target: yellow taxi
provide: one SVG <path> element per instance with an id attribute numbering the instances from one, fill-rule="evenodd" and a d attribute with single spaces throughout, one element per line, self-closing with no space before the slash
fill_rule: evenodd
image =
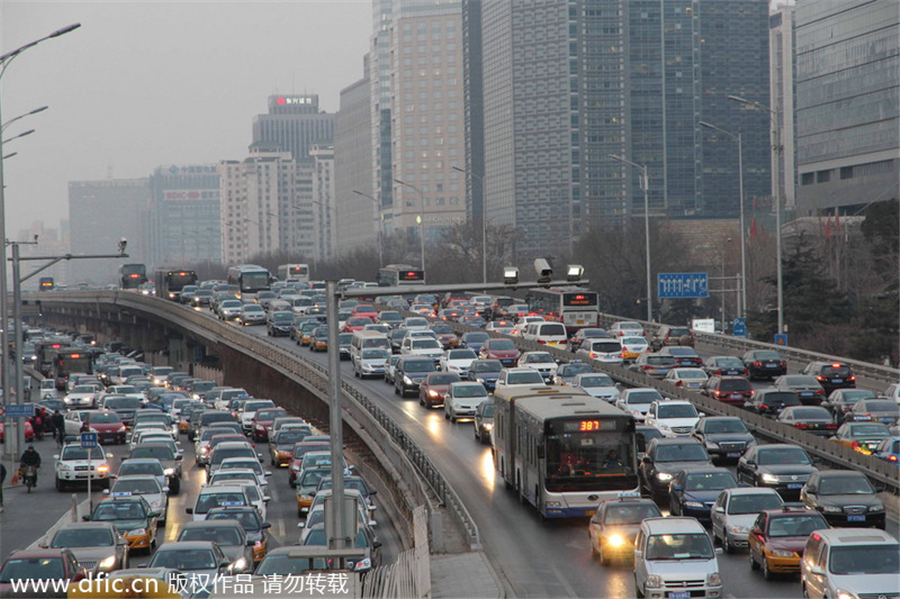
<path id="1" fill-rule="evenodd" d="M 325 467 L 315 467 L 302 470 L 299 475 L 296 483 L 297 493 L 297 507 L 298 517 L 303 517 L 308 510 L 314 498 L 313 494 L 317 489 L 320 481 L 325 477 L 331 475 L 331 467 L 329 465 Z"/>
<path id="2" fill-rule="evenodd" d="M 326 327 L 318 327 L 313 332 L 310 337 L 309 345 L 310 351 L 320 352 L 321 351 L 328 351 L 328 333 Z"/>
<path id="3" fill-rule="evenodd" d="M 157 524 L 159 513 L 152 511 L 151 505 L 140 495 L 122 495 L 105 498 L 97 503 L 92 514 L 83 516 L 83 520 L 111 522 L 129 543 L 129 548 L 132 552 L 137 549 L 146 549 L 149 554 L 156 545 L 157 541 Z"/>
<path id="4" fill-rule="evenodd" d="M 875 451 L 882 439 L 891 436 L 890 431 L 886 425 L 881 423 L 867 422 L 845 422 L 837 431 L 830 441 L 835 442 L 853 449 L 858 452 L 869 455 Z"/>

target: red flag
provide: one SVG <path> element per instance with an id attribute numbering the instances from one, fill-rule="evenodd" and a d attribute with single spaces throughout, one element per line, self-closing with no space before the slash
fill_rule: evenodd
<path id="1" fill-rule="evenodd" d="M 829 215 L 825 225 L 825 235 L 827 239 L 831 239 L 832 235 L 831 230 L 831 215 Z"/>
<path id="2" fill-rule="evenodd" d="M 753 217 L 751 222 L 750 231 L 750 235 L 751 239 L 755 239 L 757 236 L 757 226 L 756 219 L 757 218 Z"/>
<path id="3" fill-rule="evenodd" d="M 837 233 L 840 233 L 840 221 L 839 214 L 836 208 L 835 221 L 835 228 Z"/>

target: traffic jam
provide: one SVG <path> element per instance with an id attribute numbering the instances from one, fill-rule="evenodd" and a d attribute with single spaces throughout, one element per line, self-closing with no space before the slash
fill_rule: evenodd
<path id="1" fill-rule="evenodd" d="M 535 462 L 542 469 L 533 492 L 523 488 L 522 495 L 544 517 L 567 517 L 552 504 L 574 505 L 582 495 L 601 498 L 582 509 L 592 552 L 599 568 L 633 568 L 635 595 L 663 599 L 729 596 L 717 561 L 722 553 L 744 553 L 748 569 L 764 579 L 794 579 L 802 597 L 896 597 L 900 592 L 900 548 L 882 494 L 885 488 L 859 472 L 829 468 L 798 445 L 760 441 L 739 417 L 705 415 L 689 400 L 666 398 L 656 387 L 626 387 L 592 364 L 614 364 L 780 422 L 892 464 L 900 458 L 900 397 L 897 384 L 880 389 L 863 389 L 850 366 L 838 361 L 811 362 L 795 373 L 776 350 L 752 350 L 740 355 L 700 355 L 689 327 L 663 325 L 649 334 L 639 322 L 619 322 L 600 328 L 596 294 L 576 287 L 537 290 L 523 298 L 470 293 L 411 294 L 339 302 L 339 348 L 328 347 L 324 283 L 279 281 L 250 297 L 222 280 L 185 286 L 175 301 L 237 327 L 263 326 L 268 337 L 285 337 L 300 350 L 322 353 L 337 350 L 358 378 L 384 381 L 397 396 L 414 398 L 423 411 L 441 410 L 449 426 L 472 424 L 473 443 L 490 445 L 497 473 L 516 486 L 515 474 L 506 471 L 504 457 L 514 446 L 504 439 L 512 411 L 534 396 L 552 404 L 552 396 L 602 404 L 595 424 L 578 421 L 579 431 L 545 419 L 546 437 L 536 438 Z M 63 524 L 34 548 L 7 555 L 0 572 L 0 592 L 11 580 L 57 576 L 73 581 L 99 573 L 170 580 L 173 575 L 212 574 L 290 575 L 334 566 L 319 553 L 327 544 L 324 505 L 331 489 L 331 449 L 329 436 L 273 401 L 165 366 L 142 362 L 142 353 L 112 342 L 103 347 L 84 335 L 29 328 L 26 356 L 46 377 L 35 389 L 39 410 L 26 429 L 26 442 L 43 435 L 59 439 L 52 460 L 46 459 L 40 490 L 84 488 L 88 480 L 103 492 L 82 522 Z M 344 461 L 346 494 L 355 499 L 358 532 L 353 553 L 341 565 L 362 575 L 384 563 L 376 525 L 375 489 Z M 297 544 L 272 549 L 269 534 L 274 484 L 294 489 L 300 534 Z M 188 501 L 187 520 L 176 534 L 167 528 L 169 498 L 185 492 L 181 484 L 188 469 L 202 470 L 205 482 Z M 546 351 L 520 349 L 520 339 L 569 352 L 567 361 Z M 75 370 L 60 363 L 71 354 L 91 357 Z M 625 414 L 625 425 L 596 434 L 608 422 Z M 97 446 L 84 448 L 81 433 L 96 433 Z M 139 570 L 129 560 L 140 553 L 150 558 Z M 366 282 L 342 281 L 346 289 L 365 289 Z M 112 460 L 111 446 L 122 445 L 122 460 Z"/>

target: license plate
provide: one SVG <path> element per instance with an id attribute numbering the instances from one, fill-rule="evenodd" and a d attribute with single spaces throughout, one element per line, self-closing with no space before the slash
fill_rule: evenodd
<path id="1" fill-rule="evenodd" d="M 740 394 L 731 394 L 730 397 L 732 399 L 738 399 L 742 398 L 742 395 Z"/>
<path id="2" fill-rule="evenodd" d="M 775 363 L 768 363 L 766 367 L 773 368 L 777 367 L 777 364 Z"/>
<path id="3" fill-rule="evenodd" d="M 843 382 L 843 379 L 833 379 L 832 383 L 834 384 L 838 384 Z"/>
<path id="4" fill-rule="evenodd" d="M 859 514 L 861 515 L 848 515 L 847 519 L 849 523 L 850 522 L 864 522 L 866 518 L 865 515 Z"/>
<path id="5" fill-rule="evenodd" d="M 891 417 L 884 417 L 880 419 L 882 420 L 882 422 L 888 423 L 893 422 L 894 419 Z"/>
<path id="6" fill-rule="evenodd" d="M 803 487 L 803 483 L 789 483 L 787 486 L 788 489 L 799 489 Z"/>
<path id="7" fill-rule="evenodd" d="M 589 510 L 587 511 L 586 511 L 585 515 L 589 517 L 594 515 L 595 514 L 595 510 Z"/>
<path id="8" fill-rule="evenodd" d="M 813 393 L 811 392 L 801 392 L 800 395 L 804 397 L 808 397 L 813 395 Z"/>
<path id="9" fill-rule="evenodd" d="M 691 595 L 690 591 L 679 591 L 675 592 L 668 592 L 668 599 L 690 599 Z"/>
<path id="10" fill-rule="evenodd" d="M 727 458 L 739 458 L 741 454 L 739 453 L 741 452 L 730 452 L 726 453 L 726 455 Z"/>

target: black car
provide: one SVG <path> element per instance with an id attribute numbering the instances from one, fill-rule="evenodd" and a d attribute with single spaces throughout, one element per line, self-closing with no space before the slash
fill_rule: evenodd
<path id="1" fill-rule="evenodd" d="M 687 516 L 694 517 L 708 525 L 711 521 L 710 511 L 722 490 L 739 487 L 736 477 L 727 469 L 718 467 L 693 468 L 679 472 L 670 484 L 669 501 L 670 512 L 672 516 Z"/>
<path id="2" fill-rule="evenodd" d="M 755 444 L 755 439 L 746 426 L 738 417 L 707 417 L 700 420 L 691 435 L 702 443 L 713 460 L 719 459 L 736 460 L 745 452 L 747 448 Z"/>
<path id="3" fill-rule="evenodd" d="M 712 356 L 705 360 L 702 368 L 706 372 L 708 376 L 718 375 L 733 376 L 747 376 L 748 372 L 743 362 L 740 358 L 733 356 Z"/>
<path id="4" fill-rule="evenodd" d="M 744 404 L 744 408 L 752 412 L 772 418 L 776 417 L 782 410 L 792 406 L 797 406 L 801 405 L 799 397 L 794 391 L 784 391 L 776 389 L 764 389 L 756 391 L 750 399 Z"/>
<path id="5" fill-rule="evenodd" d="M 849 366 L 838 362 L 824 362 L 812 361 L 799 372 L 805 375 L 814 376 L 819 383 L 824 389 L 826 394 L 830 394 L 833 390 L 841 388 L 855 388 L 856 384 L 856 378 Z"/>
<path id="6" fill-rule="evenodd" d="M 653 426 L 648 426 L 639 424 L 635 426 L 635 431 L 637 447 L 637 456 L 640 461 L 644 457 L 647 447 L 652 440 L 663 438 L 663 436 L 659 429 Z"/>
<path id="7" fill-rule="evenodd" d="M 692 347 L 684 346 L 664 346 L 656 353 L 661 356 L 668 356 L 674 358 L 679 367 L 702 367 L 703 363 L 702 359 Z"/>
<path id="8" fill-rule="evenodd" d="M 713 466 L 710 458 L 702 444 L 694 438 L 662 438 L 652 440 L 648 445 L 639 467 L 641 487 L 655 498 L 662 498 L 668 493 L 669 485 L 677 473 L 683 470 L 700 466 Z"/>
<path id="9" fill-rule="evenodd" d="M 340 360 L 351 360 L 351 351 L 350 351 L 353 333 L 339 333 L 339 354 Z"/>
<path id="10" fill-rule="evenodd" d="M 221 506 L 211 508 L 206 516 L 206 520 L 232 519 L 239 521 L 246 534 L 249 546 L 252 542 L 254 562 L 259 562 L 265 557 L 268 547 L 268 536 L 266 532 L 272 525 L 268 522 L 263 522 L 256 508 L 252 506 Z"/>
<path id="11" fill-rule="evenodd" d="M 868 527 L 885 528 L 885 506 L 876 495 L 877 491 L 862 473 L 848 470 L 825 470 L 813 473 L 800 493 L 800 500 L 808 507 L 821 513 L 832 527 Z"/>
<path id="12" fill-rule="evenodd" d="M 482 383 L 488 391 L 493 391 L 503 367 L 500 361 L 495 359 L 477 359 L 472 362 L 466 376 L 467 380 Z"/>
<path id="13" fill-rule="evenodd" d="M 406 334 L 406 330 L 401 328 L 402 329 L 392 329 L 388 336 L 391 346 L 392 353 L 399 354 L 401 349 L 402 341 Z"/>
<path id="14" fill-rule="evenodd" d="M 777 351 L 771 350 L 752 350 L 747 352 L 742 356 L 742 360 L 748 372 L 747 376 L 750 380 L 767 379 L 772 379 L 787 373 L 787 362 Z"/>
<path id="15" fill-rule="evenodd" d="M 289 336 L 291 332 L 291 328 L 295 319 L 291 312 L 274 312 L 268 315 L 266 322 L 268 336 Z"/>
<path id="16" fill-rule="evenodd" d="M 493 429 L 494 411 L 494 403 L 491 398 L 482 402 L 476 409 L 474 420 L 475 437 L 481 444 L 489 444 L 491 441 L 491 434 Z"/>
<path id="17" fill-rule="evenodd" d="M 809 478 L 817 469 L 805 451 L 798 446 L 786 444 L 768 444 L 751 447 L 738 461 L 737 476 L 739 481 L 754 486 L 773 488 L 785 499 L 799 497 L 800 490 Z"/>
<path id="18" fill-rule="evenodd" d="M 866 399 L 858 401 L 849 412 L 844 413 L 844 421 L 863 422 L 879 422 L 884 424 L 889 427 L 894 426 L 900 418 L 900 405 L 891 399 L 878 398 L 876 399 Z"/>
<path id="19" fill-rule="evenodd" d="M 793 406 L 795 407 L 785 408 L 778 416 L 778 421 L 798 429 L 806 431 L 818 436 L 829 437 L 833 435 L 837 429 L 837 427 L 831 414 L 828 410 L 819 406 Z"/>
<path id="20" fill-rule="evenodd" d="M 410 393 L 419 394 L 419 384 L 432 372 L 437 372 L 435 362 L 431 358 L 415 356 L 403 356 L 398 360 L 395 371 L 394 380 L 394 392 L 402 397 Z"/>

